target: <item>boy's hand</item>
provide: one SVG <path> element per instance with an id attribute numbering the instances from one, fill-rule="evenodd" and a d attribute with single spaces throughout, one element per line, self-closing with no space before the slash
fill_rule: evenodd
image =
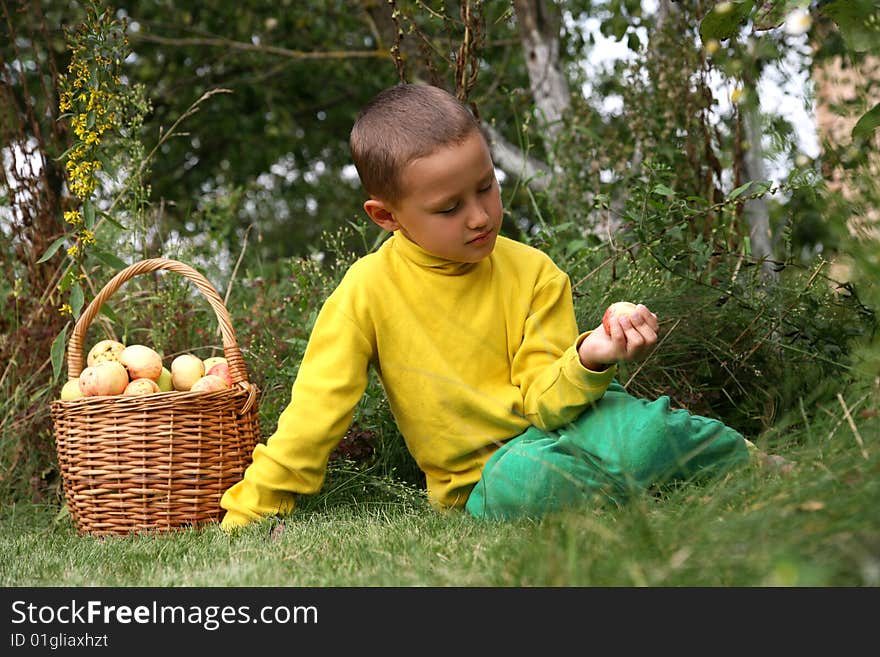
<path id="1" fill-rule="evenodd" d="M 641 359 L 648 355 L 656 344 L 659 326 L 657 316 L 642 304 L 638 304 L 633 312 L 628 315 L 611 317 L 609 324 L 610 336 L 601 324 L 586 337 L 578 348 L 578 352 L 581 362 L 585 368 L 595 371 L 601 371 L 617 361 L 633 361 Z"/>

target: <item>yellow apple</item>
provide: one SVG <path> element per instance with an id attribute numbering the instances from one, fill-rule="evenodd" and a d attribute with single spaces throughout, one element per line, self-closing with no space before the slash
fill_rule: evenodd
<path id="1" fill-rule="evenodd" d="M 178 356 L 173 359 L 170 370 L 173 388 L 178 391 L 188 391 L 192 388 L 193 384 L 205 374 L 203 360 L 193 354 L 186 353 Z"/>
<path id="2" fill-rule="evenodd" d="M 124 366 L 117 361 L 103 361 L 82 371 L 80 378 L 80 388 L 84 396 L 89 397 L 93 396 L 114 395 L 122 394 L 129 382 L 128 374 Z"/>
<path id="3" fill-rule="evenodd" d="M 139 344 L 126 346 L 119 355 L 119 362 L 123 364 L 127 370 L 130 379 L 147 378 L 157 381 L 163 368 L 161 355 L 153 349 L 145 345 Z"/>
<path id="4" fill-rule="evenodd" d="M 123 392 L 124 395 L 135 395 L 150 394 L 160 392 L 157 382 L 148 378 L 138 378 L 129 382 Z"/>
<path id="5" fill-rule="evenodd" d="M 118 341 L 111 339 L 105 339 L 96 343 L 88 353 L 86 363 L 88 367 L 107 360 L 118 360 L 121 352 L 125 349 L 125 345 Z"/>
<path id="6" fill-rule="evenodd" d="M 171 373 L 168 368 L 163 366 L 162 371 L 157 381 L 158 386 L 161 392 L 166 392 L 174 390 L 172 380 Z"/>
<path id="7" fill-rule="evenodd" d="M 214 374 L 208 374 L 198 379 L 191 387 L 190 391 L 194 391 L 211 392 L 226 389 L 229 387 L 223 378 Z"/>
<path id="8" fill-rule="evenodd" d="M 608 306 L 603 316 L 602 323 L 606 333 L 609 335 L 611 334 L 610 321 L 613 316 L 622 317 L 632 314 L 636 308 L 636 304 L 629 302 L 622 301 L 620 302 L 615 302 Z"/>
<path id="9" fill-rule="evenodd" d="M 63 386 L 61 390 L 60 397 L 61 401 L 68 401 L 84 397 L 79 384 L 79 376 L 68 380 Z"/>
<path id="10" fill-rule="evenodd" d="M 222 356 L 215 356 L 204 359 L 205 372 L 209 372 L 212 367 L 218 363 L 226 363 L 227 359 Z"/>

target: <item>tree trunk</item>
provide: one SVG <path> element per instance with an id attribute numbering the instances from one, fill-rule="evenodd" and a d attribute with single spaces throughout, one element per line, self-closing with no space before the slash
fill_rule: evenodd
<path id="1" fill-rule="evenodd" d="M 559 8 L 552 2 L 545 0 L 514 0 L 514 6 L 522 44 L 525 52 L 527 68 L 530 81 L 530 90 L 541 120 L 541 125 L 551 146 L 562 127 L 562 117 L 570 105 L 570 94 L 567 80 L 559 65 L 559 55 L 561 16 Z"/>
<path id="2" fill-rule="evenodd" d="M 770 227 L 768 203 L 763 196 L 744 201 L 743 212 L 747 222 L 752 256 L 761 263 L 764 278 L 775 279 L 777 275 L 773 265 L 772 236 Z M 766 172 L 764 163 L 763 136 L 759 103 L 746 101 L 742 106 L 741 117 L 744 126 L 745 138 L 748 144 L 743 157 L 745 180 L 741 182 L 766 180 Z M 747 89 L 747 98 L 757 98 L 757 89 L 753 81 L 749 81 Z M 750 50 L 755 46 L 752 41 Z"/>

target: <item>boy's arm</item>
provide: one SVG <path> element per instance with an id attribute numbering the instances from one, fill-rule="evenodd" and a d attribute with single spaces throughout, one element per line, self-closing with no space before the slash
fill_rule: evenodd
<path id="1" fill-rule="evenodd" d="M 220 526 L 226 530 L 245 525 L 266 516 L 293 511 L 295 494 L 311 494 L 317 492 L 323 483 L 330 452 L 339 442 L 352 421 L 355 407 L 365 391 L 368 378 L 368 364 L 373 352 L 371 341 L 366 338 L 356 323 L 340 311 L 332 295 L 318 315 L 292 389 L 291 401 L 279 417 L 277 428 L 264 445 L 259 443 L 254 450 L 252 463 L 246 470 L 242 480 L 227 490 L 221 498 L 220 506 L 227 510 Z"/>
<path id="2" fill-rule="evenodd" d="M 587 405 L 601 398 L 616 373 L 616 366 L 612 364 L 596 370 L 587 369 L 581 361 L 577 348 L 592 332 L 578 334 L 578 330 L 573 306 L 570 279 L 560 271 L 537 289 L 532 299 L 530 312 L 524 327 L 522 342 L 512 362 L 512 380 L 523 392 L 525 414 L 530 423 L 544 430 L 555 429 L 575 419 Z"/>

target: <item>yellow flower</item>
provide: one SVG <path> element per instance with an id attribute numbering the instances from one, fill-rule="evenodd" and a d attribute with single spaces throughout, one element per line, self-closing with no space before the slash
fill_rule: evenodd
<path id="1" fill-rule="evenodd" d="M 64 214 L 64 218 L 65 222 L 75 226 L 82 222 L 82 216 L 78 210 L 73 210 L 71 211 L 66 211 Z"/>
<path id="2" fill-rule="evenodd" d="M 68 315 L 72 316 L 72 308 L 69 303 L 64 303 L 58 308 L 60 315 Z"/>
<path id="3" fill-rule="evenodd" d="M 79 251 L 79 246 L 75 244 L 73 245 L 67 249 L 67 255 L 71 257 L 76 257 Z"/>

